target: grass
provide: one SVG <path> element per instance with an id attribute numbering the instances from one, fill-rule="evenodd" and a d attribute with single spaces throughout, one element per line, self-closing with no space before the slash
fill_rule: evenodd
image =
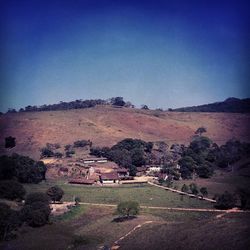
<path id="1" fill-rule="evenodd" d="M 62 215 L 56 216 L 55 215 L 52 219 L 52 221 L 56 222 L 57 221 L 68 221 L 76 218 L 81 216 L 86 210 L 87 209 L 83 206 L 77 205 L 79 206 L 72 207 L 69 211 Z"/>
<path id="2" fill-rule="evenodd" d="M 62 182 L 57 182 L 49 181 L 47 182 L 43 182 L 39 184 L 31 184 L 25 185 L 25 189 L 26 189 L 28 193 L 40 191 L 45 192 L 50 186 L 54 185 L 58 185 L 64 190 L 65 194 L 63 198 L 64 201 L 73 201 L 74 197 L 77 196 L 81 199 L 82 202 L 93 203 L 116 204 L 122 201 L 126 201 L 130 200 L 139 202 L 140 205 L 149 206 L 181 207 L 200 208 L 210 208 L 213 206 L 209 202 L 187 197 L 186 196 L 182 197 L 178 194 L 145 184 L 127 186 L 111 187 L 101 187 L 74 185 L 67 184 Z"/>

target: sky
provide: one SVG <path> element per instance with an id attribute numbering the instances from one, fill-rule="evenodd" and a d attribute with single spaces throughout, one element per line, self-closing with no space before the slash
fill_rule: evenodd
<path id="1" fill-rule="evenodd" d="M 133 1 L 105 0 L 0 0 L 0 43 L 0 111 L 4 112 L 11 108 L 17 109 L 30 105 L 50 104 L 79 99 L 107 99 L 111 97 L 120 96 L 138 106 L 146 104 L 151 108 L 173 108 L 222 101 L 229 97 L 250 98 L 249 81 L 250 71 L 248 67 L 250 60 L 250 2 L 241 0 L 234 1 L 176 0 Z"/>

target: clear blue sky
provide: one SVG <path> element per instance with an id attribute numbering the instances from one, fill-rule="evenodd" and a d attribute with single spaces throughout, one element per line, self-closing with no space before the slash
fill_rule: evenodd
<path id="1" fill-rule="evenodd" d="M 5 111 L 9 108 L 18 108 L 30 105 L 40 105 L 80 99 L 93 99 L 100 98 L 105 99 L 115 96 L 122 96 L 136 105 L 146 104 L 152 108 L 170 108 L 208 103 L 222 100 L 232 96 L 240 98 L 250 97 L 249 87 L 250 35 L 249 29 L 250 19 L 250 4 L 244 0 L 228 1 L 157 0 L 153 1 L 86 0 L 2 0 L 0 9 L 1 31 L 1 72 L 0 90 L 1 96 L 0 111 Z"/>

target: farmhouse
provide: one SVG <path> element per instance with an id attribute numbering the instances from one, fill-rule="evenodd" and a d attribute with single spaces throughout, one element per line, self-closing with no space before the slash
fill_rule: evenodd
<path id="1" fill-rule="evenodd" d="M 122 179 L 129 177 L 129 171 L 125 168 L 119 168 L 116 170 L 119 178 Z"/>
<path id="2" fill-rule="evenodd" d="M 119 184 L 119 178 L 117 172 L 111 172 L 109 173 L 102 173 L 99 178 L 100 178 L 100 182 L 103 184 Z"/>
<path id="3" fill-rule="evenodd" d="M 78 184 L 89 185 L 93 185 L 95 181 L 90 179 L 82 178 L 78 178 L 74 179 L 70 179 L 69 182 L 71 184 Z"/>
<path id="4" fill-rule="evenodd" d="M 106 163 L 107 162 L 107 158 L 88 158 L 84 159 L 81 159 L 81 160 L 84 164 L 99 163 Z"/>

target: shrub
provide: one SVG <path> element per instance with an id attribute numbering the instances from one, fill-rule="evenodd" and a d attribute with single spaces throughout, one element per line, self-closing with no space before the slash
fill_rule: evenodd
<path id="1" fill-rule="evenodd" d="M 184 183 L 181 189 L 181 191 L 187 193 L 189 191 L 189 187 L 185 184 Z"/>
<path id="2" fill-rule="evenodd" d="M 207 188 L 205 187 L 201 187 L 200 190 L 200 194 L 201 192 L 202 196 L 207 196 L 208 194 Z"/>
<path id="3" fill-rule="evenodd" d="M 89 141 L 85 140 L 79 140 L 74 142 L 74 147 L 78 148 L 79 147 L 84 147 L 88 145 L 90 145 L 91 142 L 88 140 Z"/>
<path id="4" fill-rule="evenodd" d="M 53 202 L 58 201 L 60 201 L 62 198 L 64 194 L 64 192 L 60 187 L 56 186 L 54 186 L 50 187 L 47 191 L 47 194 Z"/>
<path id="5" fill-rule="evenodd" d="M 197 185 L 195 183 L 191 183 L 189 186 L 190 190 L 192 194 L 197 195 L 199 193 Z"/>
<path id="6" fill-rule="evenodd" d="M 17 199 L 22 200 L 24 197 L 26 192 L 24 188 L 19 182 L 12 180 L 2 180 L 4 181 L 0 181 L 0 198 L 3 198 L 13 200 Z"/>
<path id="7" fill-rule="evenodd" d="M 63 154 L 59 152 L 57 152 L 53 155 L 57 158 L 62 158 Z"/>

